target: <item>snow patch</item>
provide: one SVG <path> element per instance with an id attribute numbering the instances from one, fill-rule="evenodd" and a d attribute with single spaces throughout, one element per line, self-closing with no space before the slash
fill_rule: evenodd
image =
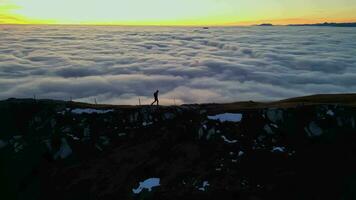
<path id="1" fill-rule="evenodd" d="M 66 135 L 70 137 L 74 140 L 80 140 L 80 138 L 75 136 L 76 135 L 70 134 L 68 134 Z"/>
<path id="2" fill-rule="evenodd" d="M 83 109 L 75 108 L 77 109 L 73 109 L 71 112 L 75 114 L 92 114 L 94 113 L 99 114 L 103 114 L 115 111 L 113 109 L 105 110 L 92 109 L 90 108 Z"/>
<path id="3" fill-rule="evenodd" d="M 236 140 L 231 140 L 227 139 L 223 134 L 221 137 L 225 142 L 231 144 L 239 142 Z"/>
<path id="4" fill-rule="evenodd" d="M 118 135 L 119 137 L 126 136 L 126 133 L 118 133 Z"/>
<path id="5" fill-rule="evenodd" d="M 334 116 L 336 114 L 331 110 L 329 110 L 325 113 L 330 116 Z"/>
<path id="6" fill-rule="evenodd" d="M 273 128 L 278 128 L 278 125 L 274 124 L 271 124 L 269 125 L 275 127 Z"/>
<path id="7" fill-rule="evenodd" d="M 148 126 L 153 124 L 153 122 L 143 122 L 142 125 L 144 126 Z"/>
<path id="8" fill-rule="evenodd" d="M 206 191 L 208 186 L 211 185 L 207 182 L 209 181 L 204 181 L 202 187 L 199 187 L 198 190 L 202 191 Z"/>
<path id="9" fill-rule="evenodd" d="M 274 148 L 270 151 L 273 152 L 285 152 L 285 147 L 272 147 Z"/>
<path id="10" fill-rule="evenodd" d="M 140 185 L 139 186 L 137 189 L 132 189 L 133 193 L 135 194 L 139 194 L 143 189 L 147 189 L 150 192 L 154 186 L 155 187 L 160 186 L 160 179 L 158 178 L 150 178 L 142 182 L 139 182 Z"/>
<path id="11" fill-rule="evenodd" d="M 208 116 L 208 119 L 213 120 L 219 120 L 221 122 L 240 122 L 242 118 L 242 114 L 240 113 L 222 113 L 224 114 L 220 114 L 212 116 Z"/>

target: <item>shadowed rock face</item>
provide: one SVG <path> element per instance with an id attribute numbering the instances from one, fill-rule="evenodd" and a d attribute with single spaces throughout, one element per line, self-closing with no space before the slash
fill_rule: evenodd
<path id="1" fill-rule="evenodd" d="M 355 126 L 356 112 L 355 108 L 333 105 L 310 105 L 287 108 L 251 108 L 227 114 L 226 109 L 219 109 L 219 105 L 207 107 L 196 105 L 191 105 L 176 107 L 133 107 L 129 108 L 104 107 L 56 101 L 9 100 L 0 102 L 1 119 L 0 134 L 0 174 L 1 196 L 7 199 L 153 199 L 240 199 L 252 200 L 273 199 L 354 199 L 356 194 L 356 131 Z"/>

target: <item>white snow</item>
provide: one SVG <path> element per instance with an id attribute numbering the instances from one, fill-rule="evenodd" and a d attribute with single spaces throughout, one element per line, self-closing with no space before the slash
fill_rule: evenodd
<path id="1" fill-rule="evenodd" d="M 239 151 L 238 155 L 239 157 L 245 154 L 244 153 L 243 151 Z"/>
<path id="2" fill-rule="evenodd" d="M 221 137 L 226 143 L 234 144 L 232 143 L 236 143 L 239 141 L 235 140 L 231 140 L 227 139 L 223 134 Z"/>
<path id="3" fill-rule="evenodd" d="M 74 109 L 70 112 L 77 114 L 84 114 L 82 113 L 88 114 L 92 114 L 94 113 L 99 114 L 103 114 L 115 111 L 113 109 L 105 110 L 101 110 L 88 108 L 84 109 L 77 108 L 75 109 Z"/>
<path id="4" fill-rule="evenodd" d="M 274 127 L 274 128 L 278 128 L 279 127 L 275 124 L 271 123 L 270 125 Z"/>
<path id="5" fill-rule="evenodd" d="M 328 110 L 326 114 L 332 116 L 334 116 L 334 112 L 332 110 Z"/>
<path id="6" fill-rule="evenodd" d="M 75 135 L 67 133 L 69 134 L 66 134 L 74 140 L 80 140 L 80 138 L 75 136 Z"/>
<path id="7" fill-rule="evenodd" d="M 98 150 L 103 151 L 103 149 L 97 144 L 95 144 L 95 146 Z"/>
<path id="8" fill-rule="evenodd" d="M 126 133 L 118 133 L 118 135 L 119 137 L 126 136 Z"/>
<path id="9" fill-rule="evenodd" d="M 211 184 L 208 183 L 208 181 L 204 181 L 202 187 L 199 187 L 198 190 L 202 191 L 206 191 L 207 187 Z"/>
<path id="10" fill-rule="evenodd" d="M 274 148 L 270 151 L 275 152 L 285 152 L 285 147 L 272 147 Z"/>
<path id="11" fill-rule="evenodd" d="M 212 116 L 208 116 L 208 119 L 215 120 L 219 120 L 221 122 L 240 122 L 242 118 L 242 114 L 240 113 L 222 113 L 224 114 L 220 114 Z"/>
<path id="12" fill-rule="evenodd" d="M 133 193 L 138 194 L 144 189 L 148 189 L 146 190 L 151 191 L 153 187 L 161 186 L 160 185 L 160 178 L 149 178 L 142 182 L 139 182 L 140 185 L 139 186 L 137 189 L 132 189 Z"/>
<path id="13" fill-rule="evenodd" d="M 142 125 L 145 126 L 152 125 L 154 123 L 152 122 L 143 122 Z"/>

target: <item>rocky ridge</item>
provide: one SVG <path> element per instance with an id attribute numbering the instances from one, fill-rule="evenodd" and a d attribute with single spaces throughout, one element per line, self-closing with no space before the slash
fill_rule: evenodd
<path id="1" fill-rule="evenodd" d="M 317 103 L 314 96 L 312 101 L 298 99 L 264 104 L 252 102 L 229 104 L 210 104 L 157 107 L 153 106 L 123 106 L 95 105 L 49 100 L 11 99 L 0 102 L 1 119 L 0 134 L 0 175 L 1 195 L 9 199 L 245 199 L 249 200 L 270 199 L 355 199 L 356 195 L 356 124 L 356 108 L 346 103 Z"/>

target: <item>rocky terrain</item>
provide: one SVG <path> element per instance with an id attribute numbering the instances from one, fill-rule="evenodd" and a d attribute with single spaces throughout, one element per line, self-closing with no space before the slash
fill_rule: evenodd
<path id="1" fill-rule="evenodd" d="M 214 104 L 167 106 L 129 106 L 95 105 L 51 100 L 11 99 L 0 102 L 0 198 L 5 200 L 10 199 L 70 200 L 87 199 L 93 200 L 130 199 L 152 199 L 156 200 L 185 199 L 240 199 L 244 200 L 285 199 L 293 200 L 344 199 L 356 199 L 356 95 L 319 95 L 266 103 L 244 102 L 225 104 Z"/>

